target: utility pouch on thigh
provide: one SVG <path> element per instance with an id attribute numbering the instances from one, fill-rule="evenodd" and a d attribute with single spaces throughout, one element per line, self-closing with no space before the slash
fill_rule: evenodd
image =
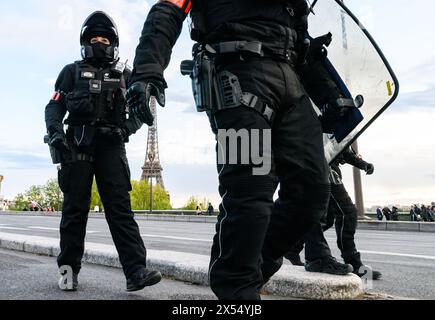
<path id="1" fill-rule="evenodd" d="M 247 92 L 243 92 L 239 80 L 237 76 L 227 71 L 218 72 L 217 79 L 217 92 L 218 90 L 217 98 L 218 102 L 215 109 L 216 111 L 243 106 L 252 108 L 258 112 L 271 124 L 273 123 L 275 112 L 269 105 L 261 100 L 254 94 Z"/>

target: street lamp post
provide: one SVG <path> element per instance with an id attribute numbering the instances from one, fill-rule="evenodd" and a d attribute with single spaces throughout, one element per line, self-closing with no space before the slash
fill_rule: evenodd
<path id="1" fill-rule="evenodd" d="M 150 152 L 148 155 L 149 160 L 151 165 L 151 169 L 150 186 L 150 214 L 154 213 L 153 212 L 153 179 L 152 174 L 153 170 L 153 166 L 155 158 L 155 154 L 154 152 Z"/>
<path id="2" fill-rule="evenodd" d="M 4 176 L 0 175 L 0 197 L 1 195 L 1 186 L 4 179 Z"/>
<path id="3" fill-rule="evenodd" d="M 151 176 L 150 181 L 150 214 L 154 213 L 153 212 L 153 180 Z"/>
<path id="4" fill-rule="evenodd" d="M 353 170 L 354 184 L 355 202 L 357 209 L 359 218 L 363 218 L 365 215 L 363 196 L 362 183 L 361 173 L 360 169 L 354 167 Z M 352 147 L 356 154 L 359 154 L 358 143 L 358 141 L 355 141 L 352 146 Z"/>

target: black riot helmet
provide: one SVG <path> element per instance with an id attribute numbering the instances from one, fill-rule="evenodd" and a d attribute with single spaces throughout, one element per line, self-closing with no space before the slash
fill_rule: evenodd
<path id="1" fill-rule="evenodd" d="M 90 41 L 93 37 L 97 36 L 101 36 L 105 37 L 109 39 L 111 43 L 106 49 L 106 59 L 110 61 L 117 60 L 119 52 L 119 36 L 116 24 L 115 23 L 112 18 L 102 11 L 96 11 L 89 16 L 85 21 L 82 27 L 81 32 L 80 39 L 82 58 L 85 59 L 91 59 L 95 57 Z"/>

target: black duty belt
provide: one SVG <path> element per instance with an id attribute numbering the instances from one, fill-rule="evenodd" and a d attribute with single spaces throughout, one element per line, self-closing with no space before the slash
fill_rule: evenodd
<path id="1" fill-rule="evenodd" d="M 281 49 L 271 48 L 258 41 L 231 41 L 227 42 L 222 42 L 215 44 L 209 45 L 215 51 L 211 53 L 221 54 L 242 53 L 251 53 L 257 55 L 261 57 L 266 57 L 277 58 L 281 60 L 291 61 L 294 57 L 294 51 L 292 50 Z"/>
<path id="2" fill-rule="evenodd" d="M 251 42 L 245 41 L 231 41 L 229 42 L 222 42 L 212 46 L 216 51 L 217 53 L 221 54 L 241 52 L 248 52 L 256 54 L 261 56 L 265 55 L 262 49 L 263 46 L 261 42 L 255 41 Z"/>
<path id="3" fill-rule="evenodd" d="M 94 157 L 88 154 L 78 153 L 76 155 L 76 160 L 79 161 L 83 161 L 92 162 L 94 161 Z"/>

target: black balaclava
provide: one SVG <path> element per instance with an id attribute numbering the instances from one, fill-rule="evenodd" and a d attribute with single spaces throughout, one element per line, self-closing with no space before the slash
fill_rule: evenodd
<path id="1" fill-rule="evenodd" d="M 93 59 L 102 61 L 103 62 L 110 62 L 111 59 L 107 57 L 107 50 L 109 46 L 100 42 L 96 42 L 98 43 L 91 44 L 91 48 L 92 46 L 94 56 Z"/>

